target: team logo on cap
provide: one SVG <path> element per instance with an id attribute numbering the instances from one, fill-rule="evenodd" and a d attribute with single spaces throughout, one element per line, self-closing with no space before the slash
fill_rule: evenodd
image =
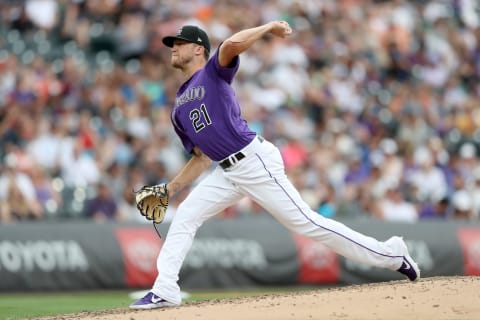
<path id="1" fill-rule="evenodd" d="M 202 42 L 202 40 L 199 36 L 197 40 L 198 42 Z"/>
<path id="2" fill-rule="evenodd" d="M 181 35 L 183 31 L 183 27 L 181 27 L 177 32 L 177 36 L 180 36 Z"/>

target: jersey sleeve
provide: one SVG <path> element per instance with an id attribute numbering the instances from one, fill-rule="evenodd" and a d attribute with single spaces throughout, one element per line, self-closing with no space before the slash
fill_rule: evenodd
<path id="1" fill-rule="evenodd" d="M 234 57 L 234 58 L 228 67 L 222 67 L 219 62 L 219 51 L 220 45 L 214 53 L 214 55 L 210 58 L 205 67 L 208 72 L 213 72 L 225 81 L 230 84 L 232 81 L 239 68 L 240 62 L 239 56 Z"/>

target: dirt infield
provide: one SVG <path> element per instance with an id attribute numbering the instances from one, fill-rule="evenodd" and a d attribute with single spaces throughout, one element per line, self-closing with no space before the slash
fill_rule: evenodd
<path id="1" fill-rule="evenodd" d="M 126 309 L 120 309 L 44 318 L 40 319 L 87 320 L 158 320 L 270 320 L 312 320 L 316 319 L 343 320 L 372 320 L 376 319 L 389 320 L 404 319 L 439 320 L 469 320 L 480 319 L 480 277 L 437 277 L 423 279 L 417 282 L 399 281 L 345 287 L 279 295 L 270 295 L 236 299 L 230 299 L 186 304 L 180 307 L 173 308 L 142 311 L 133 311 Z"/>

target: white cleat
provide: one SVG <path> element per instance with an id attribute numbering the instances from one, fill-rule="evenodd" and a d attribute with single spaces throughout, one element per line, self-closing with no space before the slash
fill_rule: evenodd
<path id="1" fill-rule="evenodd" d="M 420 270 L 417 264 L 412 258 L 409 254 L 408 249 L 402 237 L 393 237 L 392 240 L 397 240 L 400 247 L 401 247 L 403 256 L 403 261 L 401 266 L 397 271 L 402 274 L 406 276 L 407 276 L 410 281 L 415 281 L 419 279 L 420 279 Z"/>

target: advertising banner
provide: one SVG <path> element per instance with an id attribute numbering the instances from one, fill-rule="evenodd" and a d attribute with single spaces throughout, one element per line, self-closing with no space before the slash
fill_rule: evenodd
<path id="1" fill-rule="evenodd" d="M 471 276 L 480 276 L 480 228 L 463 227 L 458 229 L 458 235 L 463 254 L 464 260 L 464 274 Z"/>
<path id="2" fill-rule="evenodd" d="M 293 284 L 296 280 L 299 267 L 296 247 L 288 231 L 271 217 L 254 219 L 213 219 L 204 224 L 198 231 L 192 247 L 185 260 L 180 276 L 180 284 L 186 288 L 231 288 L 250 287 L 264 285 L 268 286 Z"/>
<path id="3" fill-rule="evenodd" d="M 70 222 L 28 223 L 0 226 L 0 291 L 112 289 L 121 288 L 150 288 L 157 274 L 156 260 L 168 230 L 169 224 L 159 225 L 162 240 L 150 224 L 99 224 L 83 221 Z M 322 244 L 289 231 L 270 216 L 234 219 L 213 219 L 208 221 L 199 229 L 181 270 L 179 283 L 184 289 L 240 288 L 266 286 L 341 284 L 353 284 L 403 279 L 401 275 L 393 271 L 360 264 L 337 255 Z M 374 220 L 348 220 L 342 222 L 353 229 L 381 240 L 385 240 L 394 235 L 403 236 L 413 257 L 418 262 L 423 277 L 457 275 L 480 275 L 480 225 L 439 221 L 413 224 L 387 223 Z"/>
<path id="4" fill-rule="evenodd" d="M 338 255 L 323 244 L 301 236 L 296 234 L 291 234 L 297 246 L 297 258 L 299 262 L 299 267 L 297 279 L 300 284 L 334 284 L 339 282 L 340 274 L 340 260 Z"/>
<path id="5" fill-rule="evenodd" d="M 0 227 L 0 290 L 17 290 L 40 289 L 44 290 L 106 288 L 119 288 L 124 286 L 123 276 L 124 272 L 119 247 L 115 238 L 111 237 L 110 225 L 98 226 L 89 223 L 75 222 L 77 223 L 57 223 L 53 224 L 41 223 L 27 223 Z"/>
<path id="6" fill-rule="evenodd" d="M 394 235 L 403 237 L 408 247 L 412 258 L 417 262 L 422 273 L 422 277 L 426 277 L 448 275 L 459 275 L 463 274 L 463 258 L 461 249 L 458 242 L 456 232 L 458 224 L 441 221 L 425 221 L 414 224 L 404 223 L 392 223 L 377 221 L 366 220 L 364 221 L 345 221 L 345 224 L 362 233 L 376 238 L 383 241 Z M 401 274 L 384 269 L 372 267 L 349 260 L 341 258 L 341 283 L 353 284 L 360 283 L 386 281 L 404 279 Z"/>
<path id="7" fill-rule="evenodd" d="M 114 234 L 120 246 L 121 252 L 123 258 L 124 276 L 125 282 L 128 287 L 146 287 L 151 286 L 155 279 L 157 273 L 156 264 L 157 256 L 164 241 L 158 237 L 153 228 L 137 227 L 119 227 L 114 230 Z"/>

